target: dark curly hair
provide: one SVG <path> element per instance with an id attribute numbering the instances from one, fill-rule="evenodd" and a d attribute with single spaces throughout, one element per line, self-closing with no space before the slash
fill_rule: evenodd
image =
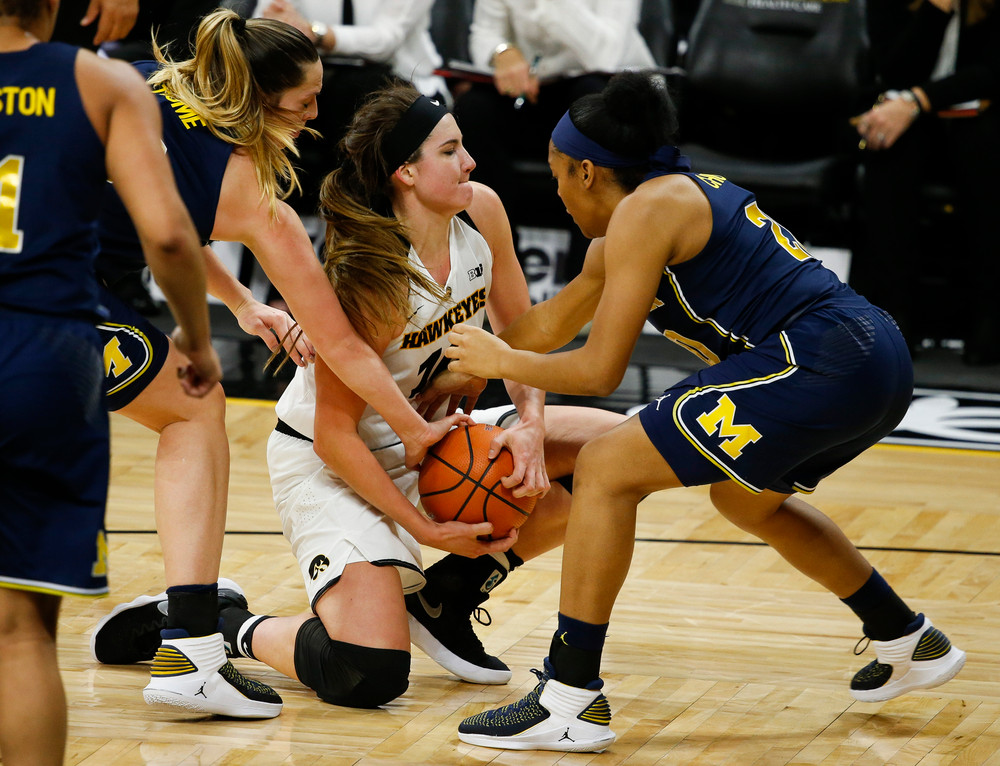
<path id="1" fill-rule="evenodd" d="M 571 121 L 579 131 L 605 148 L 624 156 L 647 156 L 662 146 L 671 143 L 678 129 L 677 109 L 661 74 L 649 71 L 624 71 L 615 75 L 601 92 L 582 97 L 573 103 L 569 111 Z M 612 169 L 617 184 L 631 192 L 640 184 L 648 169 L 644 165 L 626 168 Z"/>

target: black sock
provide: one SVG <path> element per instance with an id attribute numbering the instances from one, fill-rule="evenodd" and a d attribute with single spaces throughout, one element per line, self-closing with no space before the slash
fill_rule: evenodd
<path id="1" fill-rule="evenodd" d="M 862 621 L 864 635 L 872 640 L 887 641 L 899 638 L 911 632 L 919 626 L 918 617 L 893 590 L 877 571 L 873 570 L 872 574 L 863 586 L 852 595 L 842 600 Z"/>
<path id="2" fill-rule="evenodd" d="M 438 604 L 444 598 L 472 609 L 487 600 L 491 591 L 505 579 L 509 572 L 524 562 L 512 550 L 494 555 L 486 555 L 473 559 L 453 554 L 449 554 L 426 570 L 427 585 L 424 590 L 425 596 L 428 600 Z"/>
<path id="3" fill-rule="evenodd" d="M 193 584 L 169 587 L 166 592 L 168 601 L 167 628 L 184 630 L 192 637 L 206 636 L 218 632 L 218 585 L 214 582 L 210 584 Z"/>
<path id="4" fill-rule="evenodd" d="M 549 661 L 552 666 L 555 679 L 569 685 L 584 688 L 599 678 L 600 665 L 608 624 L 592 624 L 571 618 L 560 612 L 558 616 L 558 626 L 550 645 L 549 654 Z"/>
<path id="5" fill-rule="evenodd" d="M 264 621 L 273 617 L 272 615 L 258 616 L 239 606 L 231 605 L 219 610 L 219 630 L 222 634 L 229 654 L 233 656 L 257 659 L 252 650 L 252 636 L 257 627 Z M 240 637 L 240 632 L 245 624 L 252 619 L 256 621 L 247 628 L 244 635 Z"/>

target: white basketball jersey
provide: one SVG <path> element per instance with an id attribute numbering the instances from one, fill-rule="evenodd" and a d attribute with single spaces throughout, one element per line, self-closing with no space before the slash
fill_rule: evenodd
<path id="1" fill-rule="evenodd" d="M 445 369 L 448 361 L 443 352 L 449 344 L 447 335 L 453 325 L 463 323 L 483 327 L 486 301 L 491 287 L 492 269 L 492 252 L 481 234 L 457 217 L 451 220 L 449 236 L 451 268 L 444 288 L 449 297 L 442 303 L 430 296 L 414 291 L 410 300 L 411 316 L 401 335 L 394 338 L 381 357 L 406 399 L 411 399 L 423 390 L 436 372 Z M 280 419 L 305 436 L 314 438 L 315 388 L 314 372 L 312 365 L 299 368 L 277 404 L 276 411 Z M 385 467 L 402 462 L 402 450 L 386 449 L 400 444 L 398 437 L 370 404 L 366 409 L 359 424 L 359 434 Z M 411 262 L 430 276 L 411 246 L 409 255 Z"/>

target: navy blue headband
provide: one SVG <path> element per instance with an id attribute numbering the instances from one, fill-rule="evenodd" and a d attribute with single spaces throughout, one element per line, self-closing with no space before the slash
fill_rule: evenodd
<path id="1" fill-rule="evenodd" d="M 573 124 L 568 110 L 559 121 L 553 131 L 551 137 L 556 149 L 570 157 L 578 160 L 589 159 L 599 166 L 611 168 L 620 168 L 637 166 L 645 163 L 645 158 L 631 157 L 626 157 L 606 149 L 596 142 L 586 136 Z"/>
<path id="2" fill-rule="evenodd" d="M 391 172 L 406 162 L 420 146 L 440 121 L 448 112 L 447 108 L 438 101 L 421 94 L 410 106 L 386 137 L 383 143 L 383 155 Z"/>
<path id="3" fill-rule="evenodd" d="M 686 172 L 691 169 L 690 160 L 679 152 L 676 146 L 666 145 L 659 148 L 651 155 L 644 157 L 627 157 L 608 150 L 582 133 L 573 123 L 568 110 L 556 125 L 551 137 L 556 149 L 570 157 L 577 160 L 590 159 L 595 165 L 610 168 L 624 168 L 648 165 L 652 175 L 678 171 Z"/>

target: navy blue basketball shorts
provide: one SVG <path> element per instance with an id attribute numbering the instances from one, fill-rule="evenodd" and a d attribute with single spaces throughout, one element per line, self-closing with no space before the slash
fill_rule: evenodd
<path id="1" fill-rule="evenodd" d="M 104 524 L 109 475 L 109 424 L 103 397 L 101 343 L 92 322 L 8 315 L 0 316 L 0 471 L 0 586 L 49 594 L 102 595 L 107 593 L 107 555 Z"/>
<path id="2" fill-rule="evenodd" d="M 789 327 L 754 348 L 732 356 L 681 381 L 641 410 L 638 417 L 648 437 L 685 486 L 709 484 L 731 479 L 754 493 L 767 489 L 782 493 L 813 492 L 819 481 L 889 434 L 904 416 L 912 398 L 913 376 L 912 363 L 904 340 L 890 315 L 875 307 L 865 310 L 822 309 L 802 316 Z"/>
<path id="3" fill-rule="evenodd" d="M 130 403 L 145 389 L 161 370 L 169 352 L 169 341 L 166 335 L 138 312 L 106 289 L 102 289 L 101 301 L 109 311 L 109 318 L 97 325 L 103 342 L 104 356 L 106 408 L 110 411 L 117 411 Z"/>

